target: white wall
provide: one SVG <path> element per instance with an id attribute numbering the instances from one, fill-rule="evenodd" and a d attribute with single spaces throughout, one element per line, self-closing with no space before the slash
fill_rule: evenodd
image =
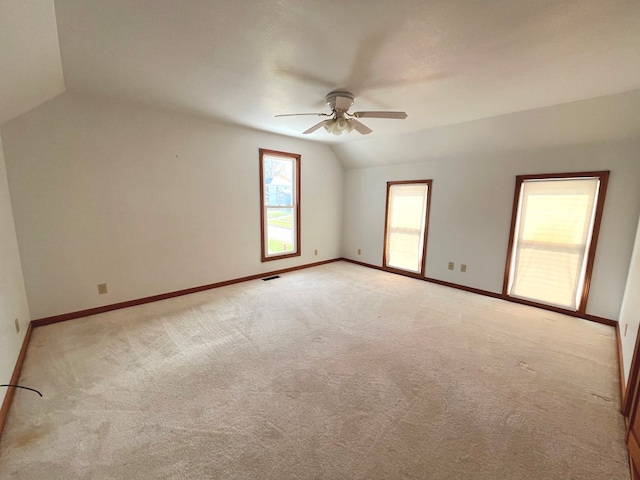
<path id="1" fill-rule="evenodd" d="M 0 125 L 5 122 L 37 106 L 63 92 L 65 88 L 58 37 L 54 0 L 8 0 L 0 2 Z"/>
<path id="2" fill-rule="evenodd" d="M 588 314 L 618 319 L 640 208 L 640 140 L 626 140 L 601 144 L 530 149 L 519 152 L 503 152 L 487 155 L 481 153 L 414 164 L 347 170 L 345 174 L 345 206 L 343 236 L 343 256 L 378 266 L 382 264 L 386 182 L 393 180 L 433 179 L 426 272 L 429 277 L 498 293 L 502 290 L 516 175 L 527 174 L 607 170 L 611 171 L 587 310 Z M 460 273 L 460 263 L 468 264 L 467 273 Z M 446 264 L 450 261 L 455 262 L 455 271 L 449 271 Z M 397 144 L 400 155 L 403 146 Z"/>
<path id="3" fill-rule="evenodd" d="M 620 322 L 622 351 L 625 380 L 625 386 L 628 380 L 636 340 L 640 323 L 640 222 L 639 222 L 630 266 L 620 314 Z"/>
<path id="4" fill-rule="evenodd" d="M 6 384 L 10 381 L 28 325 L 30 318 L 20 261 L 13 216 L 12 212 L 1 138 L 0 139 L 0 384 Z M 6 392 L 6 388 L 0 388 L 0 405 L 4 399 Z M 20 333 L 16 334 L 14 323 L 16 317 L 20 324 Z"/>
<path id="5" fill-rule="evenodd" d="M 212 122 L 204 119 L 67 92 L 1 127 L 27 293 L 33 319 L 99 306 L 338 257 L 340 253 L 343 168 L 328 146 Z M 301 154 L 302 257 L 260 263 L 259 147 Z M 98 296 L 98 283 L 108 283 L 109 294 Z"/>

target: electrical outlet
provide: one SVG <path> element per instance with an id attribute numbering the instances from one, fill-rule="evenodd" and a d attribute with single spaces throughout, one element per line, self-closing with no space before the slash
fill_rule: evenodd
<path id="1" fill-rule="evenodd" d="M 357 251 L 358 255 L 361 255 L 361 249 L 358 249 L 358 253 Z"/>
<path id="2" fill-rule="evenodd" d="M 454 262 L 448 262 L 448 269 L 450 270 L 454 270 Z"/>
<path id="3" fill-rule="evenodd" d="M 628 324 L 625 324 L 624 333 L 623 337 L 624 336 L 628 335 L 627 334 L 628 326 Z"/>
<path id="4" fill-rule="evenodd" d="M 316 255 L 318 255 L 318 251 L 316 248 L 314 251 L 314 255 L 318 256 Z"/>
<path id="5" fill-rule="evenodd" d="M 460 271 L 464 273 L 467 271 L 467 265 L 465 264 L 461 264 Z"/>
<path id="6" fill-rule="evenodd" d="M 15 324 L 16 334 L 19 334 L 20 330 L 20 326 L 18 318 L 17 317 L 14 321 Z"/>
<path id="7" fill-rule="evenodd" d="M 107 292 L 107 284 L 105 283 L 98 285 L 98 293 L 101 294 L 106 294 Z"/>

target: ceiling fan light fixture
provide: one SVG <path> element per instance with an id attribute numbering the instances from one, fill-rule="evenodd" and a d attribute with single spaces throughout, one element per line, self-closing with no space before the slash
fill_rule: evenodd
<path id="1" fill-rule="evenodd" d="M 339 136 L 344 132 L 348 133 L 355 129 L 351 119 L 343 118 L 335 118 L 328 121 L 324 124 L 325 130 L 330 133 Z"/>
<path id="2" fill-rule="evenodd" d="M 354 129 L 354 125 L 352 120 L 350 119 L 345 119 L 347 126 L 347 131 L 350 132 Z"/>
<path id="3" fill-rule="evenodd" d="M 327 132 L 332 133 L 333 133 L 334 123 L 335 125 L 335 120 L 333 119 L 329 120 L 327 120 L 324 125 L 324 128 Z"/>
<path id="4" fill-rule="evenodd" d="M 335 125 L 335 129 L 341 132 L 346 131 L 350 131 L 349 127 L 349 123 L 348 120 L 343 117 L 337 119 Z"/>
<path id="5" fill-rule="evenodd" d="M 341 121 L 340 119 L 335 119 L 332 123 L 331 133 L 338 136 L 342 134 L 345 130 L 344 125 Z"/>

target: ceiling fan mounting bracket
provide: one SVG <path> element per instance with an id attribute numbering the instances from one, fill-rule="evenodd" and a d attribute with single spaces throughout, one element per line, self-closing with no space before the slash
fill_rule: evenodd
<path id="1" fill-rule="evenodd" d="M 339 110 L 345 112 L 352 106 L 355 98 L 353 94 L 349 92 L 342 90 L 334 90 L 327 95 L 325 100 L 330 109 L 335 110 Z"/>

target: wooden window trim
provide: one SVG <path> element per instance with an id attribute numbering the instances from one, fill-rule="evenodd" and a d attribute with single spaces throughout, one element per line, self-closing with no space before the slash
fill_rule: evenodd
<path id="1" fill-rule="evenodd" d="M 432 186 L 433 180 L 429 179 L 427 180 L 415 180 L 393 181 L 387 181 L 385 209 L 384 235 L 383 254 L 382 266 L 383 270 L 402 275 L 418 278 L 422 278 L 425 276 L 426 264 L 427 244 L 429 227 L 431 199 Z M 386 262 L 387 254 L 387 233 L 389 218 L 389 197 L 391 186 L 396 185 L 402 185 L 405 184 L 427 184 L 427 200 L 426 209 L 425 228 L 423 242 L 422 258 L 420 272 L 416 273 L 388 266 Z"/>
<path id="2" fill-rule="evenodd" d="M 260 217 L 261 261 L 265 262 L 301 256 L 301 225 L 300 218 L 301 178 L 300 174 L 301 170 L 301 155 L 292 153 L 260 148 L 259 151 L 259 169 L 260 191 Z M 266 232 L 264 194 L 264 178 L 263 157 L 266 155 L 277 156 L 295 160 L 295 201 L 294 210 L 296 230 L 295 232 L 296 250 L 295 252 L 278 255 L 273 255 L 267 256 L 267 250 L 265 246 Z"/>
<path id="3" fill-rule="evenodd" d="M 532 175 L 521 175 L 516 177 L 511 224 L 502 293 L 506 298 L 515 298 L 508 295 L 509 275 L 514 243 L 514 238 L 517 220 L 519 202 L 523 181 L 530 180 L 567 179 L 589 177 L 599 179 L 600 183 L 596 207 L 591 241 L 588 249 L 583 291 L 577 306 L 577 313 L 585 315 L 591 282 L 592 274 L 595 260 L 595 256 L 603 213 L 610 171 L 592 171 L 588 172 L 559 173 Z M 522 303 L 534 306 L 549 307 L 549 305 L 524 299 Z M 558 312 L 574 312 L 573 310 L 556 307 Z"/>

